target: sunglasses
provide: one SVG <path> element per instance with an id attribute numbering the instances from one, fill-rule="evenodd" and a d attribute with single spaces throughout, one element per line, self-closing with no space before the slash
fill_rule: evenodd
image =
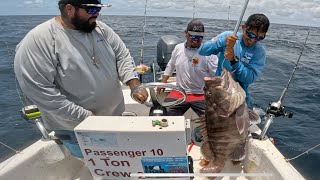
<path id="1" fill-rule="evenodd" d="M 198 38 L 196 39 L 202 40 L 204 36 L 190 35 L 189 33 L 189 37 L 192 39 Z"/>
<path id="2" fill-rule="evenodd" d="M 246 34 L 250 39 L 254 39 L 258 41 L 260 41 L 264 39 L 266 37 L 264 36 L 260 37 L 262 36 L 257 36 L 254 34 L 250 32 L 246 29 Z"/>
<path id="3" fill-rule="evenodd" d="M 101 8 L 102 7 L 92 6 L 82 5 L 78 5 L 76 6 L 83 9 L 89 14 L 97 14 L 95 13 L 100 12 Z"/>

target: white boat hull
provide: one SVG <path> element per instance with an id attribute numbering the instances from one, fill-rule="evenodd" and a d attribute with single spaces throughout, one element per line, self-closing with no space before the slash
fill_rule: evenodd
<path id="1" fill-rule="evenodd" d="M 88 180 L 93 179 L 88 169 L 83 161 L 70 155 L 64 146 L 53 141 L 49 141 L 39 140 L 21 152 L 8 159 L 0 164 L 0 180 L 11 180 L 15 179 L 34 180 Z M 262 141 L 250 138 L 247 144 L 247 154 L 246 158 L 241 164 L 233 165 L 229 160 L 221 173 L 264 173 L 273 175 L 271 176 L 264 176 L 250 177 L 241 176 L 233 178 L 229 177 L 217 178 L 215 179 L 256 179 L 271 180 L 282 179 L 301 180 L 305 178 L 288 162 L 286 162 L 284 157 L 269 140 Z M 123 89 L 126 105 L 126 111 L 134 111 L 138 116 L 147 115 L 149 112 L 147 106 L 135 103 L 130 97 L 130 90 L 126 88 Z M 199 163 L 200 157 L 199 146 L 195 145 L 190 152 L 190 154 L 194 160 L 194 167 L 195 173 L 199 172 L 200 167 Z M 259 134 L 261 130 L 255 125 L 253 125 L 250 130 Z M 186 118 L 195 117 L 195 114 L 189 111 L 185 115 Z M 195 179 L 204 179 L 199 177 L 195 177 Z"/>

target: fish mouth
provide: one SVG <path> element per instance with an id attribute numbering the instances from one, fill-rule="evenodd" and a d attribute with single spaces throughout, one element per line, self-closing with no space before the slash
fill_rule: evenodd
<path id="1" fill-rule="evenodd" d="M 231 96 L 232 96 L 238 92 L 239 90 L 239 86 L 240 86 L 233 78 L 230 72 L 225 69 L 223 69 L 221 76 L 207 77 L 204 78 L 205 83 L 204 90 L 205 91 L 209 90 L 212 93 L 210 94 L 214 94 L 218 93 L 218 95 L 215 95 L 216 99 L 215 100 L 216 103 L 221 103 L 221 102 L 226 100 Z"/>

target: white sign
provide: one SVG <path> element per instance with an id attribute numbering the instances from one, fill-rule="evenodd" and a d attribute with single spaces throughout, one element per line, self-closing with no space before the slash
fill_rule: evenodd
<path id="1" fill-rule="evenodd" d="M 170 126 L 161 128 L 152 126 L 152 120 L 162 120 L 158 117 L 118 116 L 114 117 L 108 116 L 90 116 L 78 126 L 75 129 L 76 135 L 85 160 L 94 179 L 129 179 L 131 173 L 188 173 L 187 148 L 185 129 L 185 119 L 181 116 L 174 116 L 160 117 L 168 120 Z"/>

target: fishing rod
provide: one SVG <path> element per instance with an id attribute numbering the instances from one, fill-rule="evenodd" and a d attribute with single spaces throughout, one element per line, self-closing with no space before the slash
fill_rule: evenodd
<path id="1" fill-rule="evenodd" d="M 245 12 L 248 4 L 249 0 L 246 0 L 243 6 L 241 14 L 238 20 L 234 30 L 233 33 L 233 35 L 237 35 L 235 34 L 237 33 L 239 28 Z"/>
<path id="2" fill-rule="evenodd" d="M 140 61 L 140 65 L 142 65 L 144 60 L 144 41 L 146 25 L 146 20 L 147 6 L 148 0 L 146 0 L 145 3 L 144 19 L 144 22 L 142 36 L 142 43 L 141 48 Z M 141 83 L 142 81 L 142 74 L 140 74 L 139 76 Z"/>
<path id="3" fill-rule="evenodd" d="M 249 0 L 245 0 L 245 2 L 243 6 L 242 11 L 235 27 L 233 33 L 233 35 L 236 35 L 240 26 L 242 20 L 248 4 L 249 2 Z M 223 66 L 226 59 L 224 58 L 222 62 L 222 66 Z M 230 5 L 229 7 L 229 12 L 230 10 Z M 229 17 L 227 18 L 229 19 Z M 229 22 L 229 20 L 227 21 Z"/>
<path id="4" fill-rule="evenodd" d="M 310 31 L 308 31 L 308 33 L 304 43 L 302 51 L 301 51 L 292 73 L 287 84 L 282 92 L 280 97 L 278 101 L 270 103 L 265 116 L 266 122 L 265 120 L 265 125 L 260 135 L 259 139 L 265 139 L 265 135 L 270 125 L 275 117 L 284 116 L 288 116 L 288 118 L 292 118 L 293 114 L 294 113 L 289 113 L 285 112 L 284 108 L 285 108 L 282 104 L 282 102 L 287 92 L 292 79 L 298 66 L 300 60 L 305 49 L 306 44 L 310 33 Z"/>

